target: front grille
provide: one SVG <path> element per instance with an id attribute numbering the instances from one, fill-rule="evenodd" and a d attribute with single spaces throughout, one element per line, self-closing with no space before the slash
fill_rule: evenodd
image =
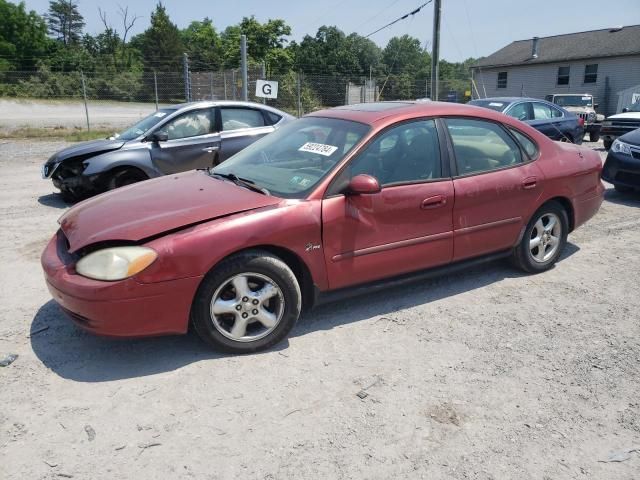
<path id="1" fill-rule="evenodd" d="M 616 175 L 615 181 L 616 180 L 623 183 L 629 184 L 640 185 L 640 173 L 637 173 L 625 171 L 619 171 Z"/>
<path id="2" fill-rule="evenodd" d="M 616 120 L 612 120 L 612 126 L 614 127 L 618 127 L 627 129 L 631 129 L 640 128 L 640 120 L 634 119 L 614 119 Z"/>
<path id="3" fill-rule="evenodd" d="M 588 113 L 578 113 L 578 117 L 582 119 L 586 122 L 588 121 Z"/>

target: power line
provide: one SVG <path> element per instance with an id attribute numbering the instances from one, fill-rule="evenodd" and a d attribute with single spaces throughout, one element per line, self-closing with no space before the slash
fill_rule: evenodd
<path id="1" fill-rule="evenodd" d="M 400 17 L 389 23 L 369 34 L 363 37 L 368 38 L 373 35 L 393 25 L 398 22 L 416 14 L 420 12 L 422 8 L 432 2 L 434 0 L 428 0 L 428 1 L 419 6 L 412 11 Z"/>

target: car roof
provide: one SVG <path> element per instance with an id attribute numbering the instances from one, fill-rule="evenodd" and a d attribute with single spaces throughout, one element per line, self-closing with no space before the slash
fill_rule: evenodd
<path id="1" fill-rule="evenodd" d="M 207 101 L 185 102 L 187 103 L 176 104 L 164 107 L 179 110 L 190 108 L 201 108 L 217 106 L 226 106 L 247 107 L 258 108 L 275 112 L 282 115 L 289 116 L 289 114 L 278 109 L 265 104 L 255 102 L 227 100 L 207 100 Z"/>
<path id="2" fill-rule="evenodd" d="M 545 100 L 536 98 L 526 97 L 491 97 L 487 98 L 478 98 L 471 101 L 492 101 L 506 103 L 512 103 L 520 101 L 540 101 L 545 102 Z"/>
<path id="3" fill-rule="evenodd" d="M 325 117 L 349 120 L 372 125 L 387 119 L 399 120 L 419 117 L 444 116 L 464 116 L 481 117 L 504 122 L 505 118 L 502 114 L 486 108 L 472 105 L 445 102 L 403 101 L 395 102 L 376 102 L 344 106 L 321 110 L 306 115 L 306 117 Z"/>

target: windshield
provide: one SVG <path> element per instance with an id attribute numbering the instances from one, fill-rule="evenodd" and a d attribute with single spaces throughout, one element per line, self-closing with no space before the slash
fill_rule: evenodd
<path id="1" fill-rule="evenodd" d="M 502 113 L 509 104 L 508 102 L 497 101 L 491 100 L 473 100 L 467 103 L 471 105 L 488 108 Z"/>
<path id="2" fill-rule="evenodd" d="M 154 113 L 136 123 L 122 132 L 115 134 L 115 138 L 126 141 L 131 140 L 145 133 L 161 121 L 166 116 L 175 112 L 175 109 L 167 108 L 158 110 Z"/>
<path id="3" fill-rule="evenodd" d="M 564 107 L 564 106 L 593 107 L 593 97 L 589 96 L 571 95 L 564 96 L 554 96 L 553 103 Z"/>
<path id="4" fill-rule="evenodd" d="M 242 150 L 223 163 L 211 170 L 211 174 L 234 175 L 239 178 L 253 183 L 256 187 L 266 189 L 274 195 L 286 198 L 304 198 L 317 184 L 327 174 L 344 158 L 369 130 L 370 126 L 356 122 L 330 118 L 306 117 L 288 124 Z"/>
<path id="5" fill-rule="evenodd" d="M 628 106 L 627 109 L 628 112 L 640 112 L 640 100 L 638 100 L 638 101 Z"/>

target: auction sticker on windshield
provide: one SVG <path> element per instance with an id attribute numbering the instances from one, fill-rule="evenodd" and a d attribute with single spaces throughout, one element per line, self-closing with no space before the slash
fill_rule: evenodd
<path id="1" fill-rule="evenodd" d="M 325 156 L 330 156 L 339 148 L 336 146 L 328 145 L 319 143 L 307 142 L 298 149 L 299 151 L 312 153 L 319 154 Z"/>

